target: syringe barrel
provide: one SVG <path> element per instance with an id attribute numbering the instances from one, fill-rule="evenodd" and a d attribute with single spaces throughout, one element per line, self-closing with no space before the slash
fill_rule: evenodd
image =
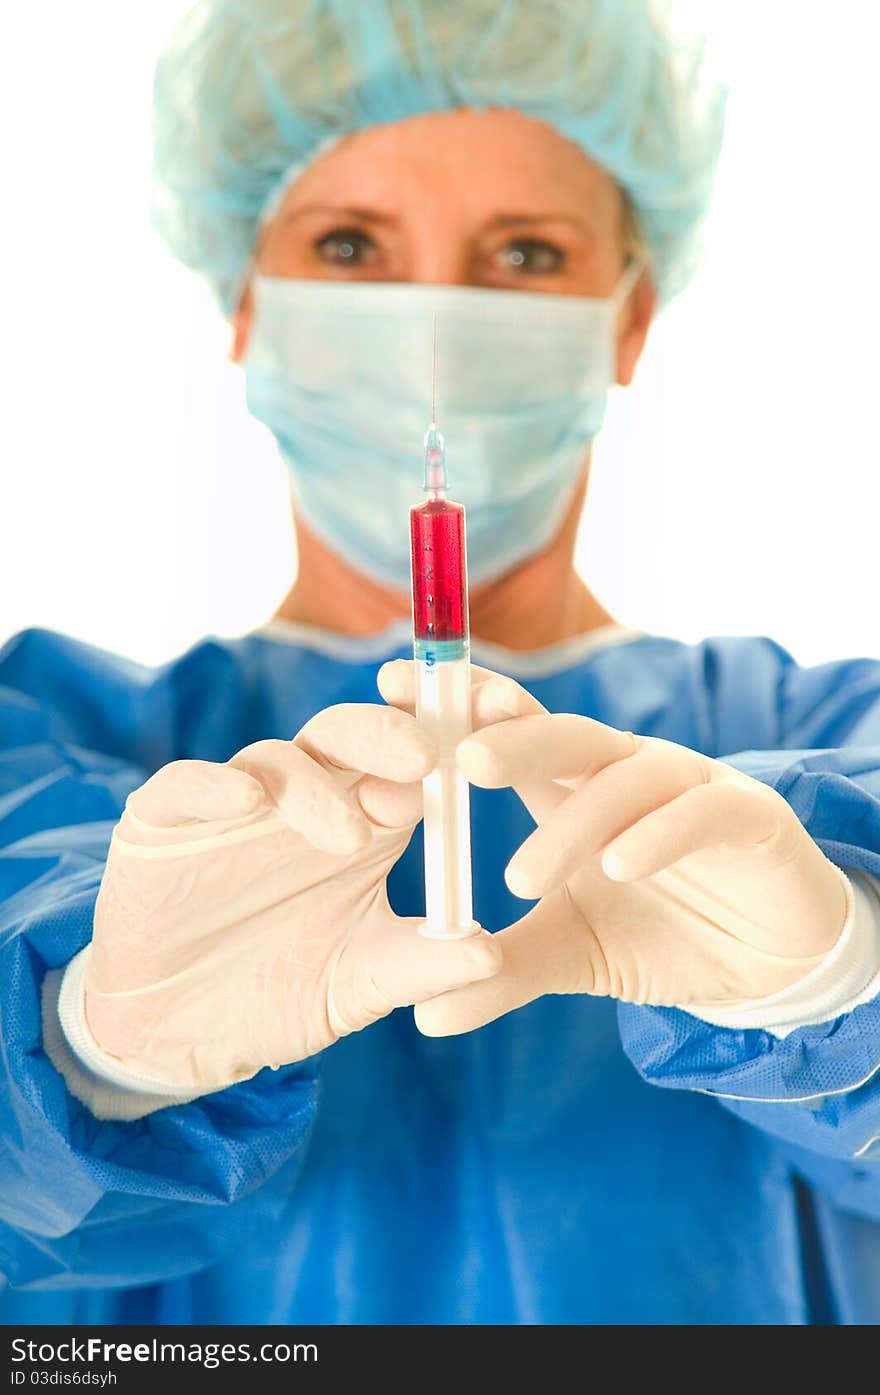
<path id="1" fill-rule="evenodd" d="M 432 497 L 410 510 L 414 638 L 418 641 L 429 642 L 467 641 L 468 627 L 465 514 L 463 506 L 446 498 Z"/>
<path id="2" fill-rule="evenodd" d="M 458 938 L 476 932 L 472 907 L 469 786 L 455 762 L 456 747 L 471 732 L 471 708 L 464 508 L 459 504 L 436 495 L 411 509 L 414 652 L 417 681 L 416 715 L 438 750 L 438 766 L 423 780 L 426 920 L 422 933 L 435 938 Z"/>

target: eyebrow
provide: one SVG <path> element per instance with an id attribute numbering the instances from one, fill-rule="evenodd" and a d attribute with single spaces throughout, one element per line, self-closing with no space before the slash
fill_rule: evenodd
<path id="1" fill-rule="evenodd" d="M 293 208 L 281 215 L 279 221 L 282 226 L 306 216 L 318 214 L 323 215 L 330 215 L 337 218 L 384 224 L 395 224 L 398 220 L 391 215 L 353 206 L 346 206 L 311 204 L 305 204 L 297 208 Z"/>
<path id="2" fill-rule="evenodd" d="M 294 208 L 281 215 L 279 222 L 282 227 L 306 216 L 325 215 L 344 220 L 349 219 L 360 222 L 369 222 L 381 225 L 392 226 L 398 224 L 399 219 L 391 214 L 356 206 L 325 205 L 313 203 Z M 538 226 L 548 223 L 566 223 L 590 237 L 595 236 L 595 230 L 580 217 L 560 210 L 538 214 L 530 214 L 502 212 L 495 215 L 482 227 L 485 232 L 505 228 L 525 228 Z"/>
<path id="3" fill-rule="evenodd" d="M 530 215 L 509 213 L 498 213 L 485 225 L 490 228 L 506 226 L 532 226 L 552 222 L 561 222 L 568 223 L 583 231 L 592 232 L 590 226 L 579 217 L 570 213 L 553 211 Z"/>

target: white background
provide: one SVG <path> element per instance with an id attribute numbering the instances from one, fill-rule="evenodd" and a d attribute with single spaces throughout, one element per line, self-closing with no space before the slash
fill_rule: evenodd
<path id="1" fill-rule="evenodd" d="M 707 264 L 700 278 L 657 325 L 635 387 L 616 396 L 599 450 L 578 560 L 598 594 L 625 623 L 694 640 L 710 633 L 771 633 L 805 662 L 880 650 L 878 611 L 880 224 L 877 193 L 880 90 L 876 70 L 880 10 L 869 0 L 725 0 L 718 16 L 734 89 Z M 0 414 L 0 639 L 26 625 L 48 625 L 150 663 L 172 656 L 204 633 L 239 634 L 267 619 L 288 587 L 294 566 L 284 474 L 265 431 L 246 417 L 239 373 L 223 360 L 229 338 L 206 292 L 166 256 L 147 223 L 150 73 L 161 41 L 185 6 L 176 0 L 121 5 L 118 0 L 57 1 L 16 8 L 4 23 L 3 140 L 3 357 Z"/>

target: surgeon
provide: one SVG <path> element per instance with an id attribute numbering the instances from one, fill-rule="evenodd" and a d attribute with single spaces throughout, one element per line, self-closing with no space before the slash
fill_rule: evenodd
<path id="1" fill-rule="evenodd" d="M 290 468 L 300 572 L 271 625 L 238 641 L 209 640 L 154 671 L 50 633 L 20 633 L 2 651 L 2 1149 L 0 1171 L 5 1322 L 863 1324 L 880 1315 L 880 663 L 864 659 L 804 669 L 770 639 L 714 638 L 693 646 L 621 626 L 573 569 L 573 543 L 609 387 L 630 381 L 655 313 L 690 277 L 722 131 L 722 99 L 698 44 L 681 42 L 672 14 L 646 0 L 444 1 L 440 0 L 199 0 L 160 60 L 155 91 L 155 218 L 175 253 L 211 283 L 230 322 L 252 412 L 272 431 Z M 417 935 L 423 904 L 419 784 L 437 757 L 414 715 L 407 626 L 406 506 L 414 497 L 428 398 L 424 333 L 438 317 L 438 376 L 455 490 L 469 507 L 474 642 L 473 731 L 456 756 L 472 784 L 477 934 L 446 944 Z"/>

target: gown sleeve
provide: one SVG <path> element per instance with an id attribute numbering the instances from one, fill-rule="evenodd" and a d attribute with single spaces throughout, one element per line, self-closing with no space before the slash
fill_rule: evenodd
<path id="1" fill-rule="evenodd" d="M 93 911 L 111 832 L 128 795 L 164 760 L 157 746 L 156 760 L 125 759 L 124 710 L 144 712 L 123 664 L 64 657 L 62 696 L 59 649 L 29 637 L 24 645 L 18 637 L 0 653 L 0 1121 L 0 1271 L 11 1286 L 41 1288 L 128 1286 L 169 1278 L 209 1266 L 255 1226 L 272 1224 L 289 1201 L 316 1110 L 315 1062 L 269 1071 L 230 1089 L 126 1123 L 96 1120 L 69 1092 L 44 1050 L 40 991 L 47 971 L 65 966 L 91 937 Z M 95 719 L 95 688 L 103 683 L 118 705 L 104 724 Z M 171 702 L 160 678 L 152 680 L 146 696 L 155 705 Z M 159 723 L 143 739 L 156 741 Z"/>
<path id="2" fill-rule="evenodd" d="M 826 1022 L 796 1029 L 781 1039 L 764 1030 L 718 1028 L 681 1010 L 620 1004 L 619 1019 L 624 1049 L 644 1079 L 665 1088 L 698 1090 L 716 1097 L 722 1106 L 777 1138 L 804 1176 L 847 1210 L 880 1219 L 880 998 Z M 780 792 L 828 858 L 845 871 L 859 871 L 880 879 L 880 662 L 865 659 L 801 668 L 778 646 L 757 640 L 714 642 L 719 648 L 701 668 L 712 675 L 716 689 L 708 695 L 719 748 L 709 753 Z M 725 744 L 726 714 L 737 707 L 736 686 L 751 677 L 760 679 L 743 703 L 761 716 L 751 731 L 763 747 L 745 750 Z"/>

